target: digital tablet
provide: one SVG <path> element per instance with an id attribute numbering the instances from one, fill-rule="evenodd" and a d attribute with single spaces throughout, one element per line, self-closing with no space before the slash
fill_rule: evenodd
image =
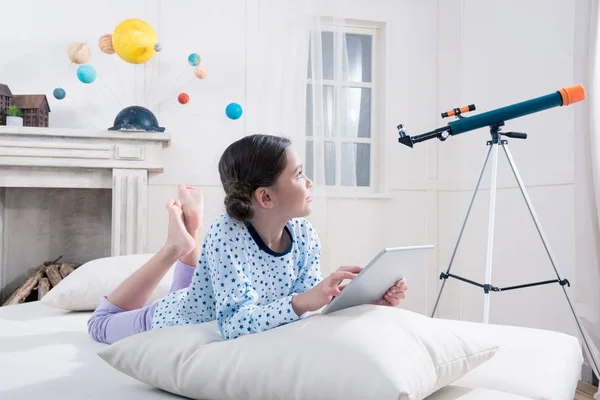
<path id="1" fill-rule="evenodd" d="M 322 315 L 354 306 L 372 303 L 381 300 L 386 292 L 399 280 L 403 278 L 407 270 L 424 267 L 426 262 L 426 254 L 435 246 L 429 245 L 407 247 L 385 248 L 353 279 L 349 283 L 342 291 L 342 295 L 333 298 L 331 302 L 321 311 Z"/>

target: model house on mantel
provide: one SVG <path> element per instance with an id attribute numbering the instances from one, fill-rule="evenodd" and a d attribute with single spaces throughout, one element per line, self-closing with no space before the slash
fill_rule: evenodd
<path id="1" fill-rule="evenodd" d="M 0 84 L 0 125 L 6 125 L 6 114 L 8 109 L 12 104 L 17 106 L 23 111 L 23 126 L 38 127 L 49 127 L 49 119 L 50 107 L 46 96 L 42 94 L 35 94 L 13 95 L 9 87 L 4 84 Z"/>

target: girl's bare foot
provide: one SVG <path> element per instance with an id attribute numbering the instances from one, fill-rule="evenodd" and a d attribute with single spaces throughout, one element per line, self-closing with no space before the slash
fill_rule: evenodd
<path id="1" fill-rule="evenodd" d="M 202 227 L 204 207 L 203 193 L 198 189 L 190 186 L 182 185 L 178 185 L 178 193 L 181 204 L 185 226 L 189 234 L 194 238 L 198 237 Z"/>
<path id="2" fill-rule="evenodd" d="M 168 234 L 167 240 L 165 246 L 173 256 L 178 258 L 186 255 L 193 251 L 196 245 L 194 237 L 188 233 L 183 220 L 183 213 L 180 202 L 176 200 L 168 200 L 166 207 L 169 213 Z"/>

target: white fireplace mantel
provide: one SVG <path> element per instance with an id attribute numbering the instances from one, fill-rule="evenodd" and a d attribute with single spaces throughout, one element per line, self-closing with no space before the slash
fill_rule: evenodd
<path id="1" fill-rule="evenodd" d="M 111 256 L 141 253 L 146 253 L 147 221 L 147 190 L 149 174 L 163 172 L 162 150 L 170 145 L 171 137 L 169 133 L 150 132 L 126 132 L 102 130 L 91 130 L 0 126 L 0 187 L 82 188 L 106 188 L 112 190 Z"/>

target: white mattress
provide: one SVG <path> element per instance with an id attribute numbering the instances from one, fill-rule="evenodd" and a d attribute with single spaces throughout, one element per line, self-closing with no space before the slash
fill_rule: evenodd
<path id="1" fill-rule="evenodd" d="M 499 345 L 499 350 L 490 360 L 454 383 L 458 386 L 470 388 L 481 388 L 512 393 L 534 399 L 572 400 L 580 377 L 583 357 L 580 343 L 576 337 L 553 331 L 459 321 L 444 320 L 445 322 L 461 329 L 476 330 L 487 336 L 495 339 Z"/>
<path id="2" fill-rule="evenodd" d="M 510 393 L 496 391 L 492 390 L 476 388 L 476 389 L 467 388 L 453 385 L 444 387 L 428 397 L 427 400 L 530 400 L 530 398 L 517 395 Z"/>
<path id="3" fill-rule="evenodd" d="M 53 309 L 36 302 L 0 308 L 0 399 L 22 400 L 42 397 L 46 400 L 112 399 L 145 400 L 181 398 L 139 382 L 115 370 L 97 356 L 98 350 L 106 346 L 95 342 L 88 336 L 86 323 L 91 312 L 69 312 Z M 433 394 L 427 400 L 510 400 L 535 399 L 572 400 L 580 374 L 582 359 L 580 347 L 576 338 L 559 333 L 515 327 L 496 326 L 454 321 L 445 321 L 468 329 L 477 329 L 500 340 L 500 349 L 493 358 L 461 379 Z"/>
<path id="4" fill-rule="evenodd" d="M 0 399 L 21 400 L 40 398 L 51 400 L 111 399 L 115 400 L 126 399 L 131 400 L 180 399 L 182 398 L 153 388 L 115 370 L 102 360 L 96 353 L 105 345 L 95 342 L 88 336 L 86 323 L 92 312 L 78 312 L 74 313 L 53 309 L 36 302 L 0 308 Z"/>

